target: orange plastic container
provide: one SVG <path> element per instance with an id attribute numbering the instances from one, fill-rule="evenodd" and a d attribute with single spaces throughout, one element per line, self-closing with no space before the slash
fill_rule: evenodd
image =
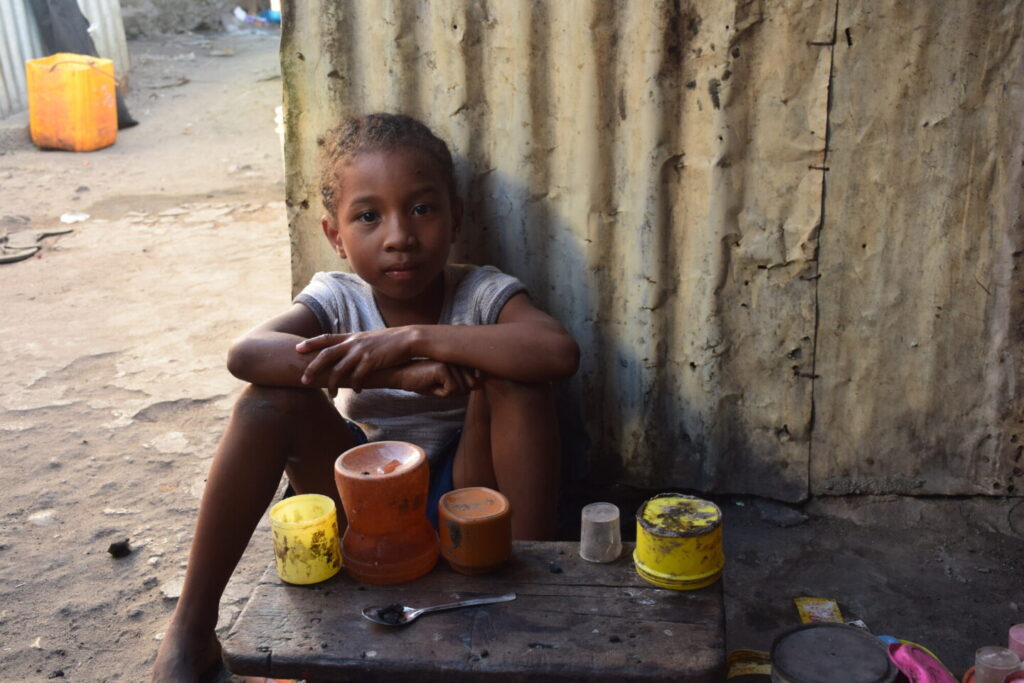
<path id="1" fill-rule="evenodd" d="M 112 60 L 70 53 L 58 53 L 48 57 L 26 61 L 26 70 L 31 138 L 38 147 L 80 152 L 96 150 L 115 144 L 117 133 L 116 87 Z"/>
<path id="2" fill-rule="evenodd" d="M 426 506 L 429 483 L 429 470 L 425 452 L 414 444 L 396 441 L 380 441 L 357 446 L 343 453 L 335 462 L 335 479 L 348 523 L 341 545 L 345 569 L 357 581 L 372 584 L 395 584 L 413 580 L 430 571 L 436 565 L 439 555 L 439 542 L 437 534 L 426 517 Z"/>
<path id="3" fill-rule="evenodd" d="M 442 496 L 439 502 L 439 521 L 441 544 L 441 552 L 454 570 L 464 574 L 476 574 L 494 571 L 507 561 L 511 554 L 511 520 L 509 502 L 503 494 L 486 487 L 469 487 L 450 491 Z"/>

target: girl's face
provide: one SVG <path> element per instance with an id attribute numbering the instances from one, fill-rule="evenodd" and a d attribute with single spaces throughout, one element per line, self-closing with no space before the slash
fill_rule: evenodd
<path id="1" fill-rule="evenodd" d="M 353 271 L 374 288 L 379 305 L 396 305 L 406 309 L 422 305 L 424 296 L 430 296 L 444 267 L 462 215 L 461 203 L 452 199 L 450 189 L 438 163 L 428 154 L 418 149 L 405 147 L 392 150 L 362 153 L 344 162 L 338 170 L 339 184 L 335 216 L 323 220 L 324 232 L 341 258 L 349 260 Z"/>

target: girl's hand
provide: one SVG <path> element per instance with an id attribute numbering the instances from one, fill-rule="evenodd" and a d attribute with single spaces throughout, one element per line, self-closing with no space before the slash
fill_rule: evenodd
<path id="1" fill-rule="evenodd" d="M 419 360 L 410 363 L 400 369 L 400 388 L 418 393 L 442 398 L 466 394 L 478 387 L 477 373 L 471 369 L 431 360 Z"/>
<path id="2" fill-rule="evenodd" d="M 311 384 L 319 377 L 326 377 L 326 386 L 331 397 L 335 396 L 339 387 L 347 386 L 358 392 L 362 389 L 366 378 L 375 371 L 405 364 L 412 359 L 411 346 L 414 333 L 409 326 L 344 334 L 325 334 L 305 340 L 296 345 L 296 351 L 302 354 L 317 353 L 307 366 L 302 376 L 302 384 Z"/>

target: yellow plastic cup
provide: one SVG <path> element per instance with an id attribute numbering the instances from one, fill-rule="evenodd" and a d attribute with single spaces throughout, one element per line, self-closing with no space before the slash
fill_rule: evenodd
<path id="1" fill-rule="evenodd" d="M 692 496 L 676 493 L 665 493 L 654 497 L 645 502 L 637 512 L 637 541 L 633 556 L 637 572 L 644 580 L 658 587 L 679 590 L 693 590 L 711 585 L 720 577 L 724 562 L 722 543 L 721 511 L 714 503 Z"/>
<path id="2" fill-rule="evenodd" d="M 339 533 L 335 503 L 330 497 L 318 494 L 303 494 L 287 498 L 274 505 L 270 511 L 277 572 L 282 581 L 292 584 L 306 585 L 320 582 L 330 578 L 338 572 L 342 565 L 339 543 Z"/>

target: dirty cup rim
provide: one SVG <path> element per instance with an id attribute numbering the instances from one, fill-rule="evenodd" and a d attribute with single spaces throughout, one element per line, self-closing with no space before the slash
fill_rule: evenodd
<path id="1" fill-rule="evenodd" d="M 324 518 L 336 513 L 336 506 L 334 501 L 331 497 L 320 494 L 298 494 L 284 499 L 272 506 L 269 512 L 269 516 L 274 527 L 283 530 L 298 530 L 311 526 L 321 524 Z M 311 519 L 294 522 L 279 519 L 275 516 L 285 508 L 304 503 L 315 503 L 324 504 L 327 508 L 323 514 Z"/>
<path id="2" fill-rule="evenodd" d="M 483 486 L 473 486 L 450 490 L 439 498 L 439 508 L 443 508 L 456 520 L 463 523 L 477 524 L 501 517 L 508 513 L 510 506 L 508 499 L 499 491 Z M 497 503 L 497 509 L 488 514 L 475 517 L 467 517 L 452 507 L 451 502 L 459 493 L 464 494 L 471 490 L 481 491 L 489 495 L 493 494 Z"/>
<path id="3" fill-rule="evenodd" d="M 614 512 L 614 518 L 607 520 L 603 520 L 595 523 L 607 523 L 618 522 L 621 518 L 621 511 L 618 505 L 614 503 L 605 501 L 596 501 L 584 505 L 581 509 L 581 519 L 585 518 L 588 510 L 607 510 L 609 513 Z M 592 522 L 595 520 L 587 520 Z"/>
<path id="4" fill-rule="evenodd" d="M 665 492 L 650 497 L 639 507 L 635 515 L 637 521 L 645 530 L 653 535 L 661 537 L 674 537 L 681 538 L 703 536 L 712 532 L 721 526 L 722 520 L 722 513 L 718 505 L 713 502 L 694 495 L 675 492 Z M 714 517 L 707 526 L 684 530 L 670 530 L 661 528 L 656 524 L 646 519 L 644 515 L 649 504 L 661 498 L 679 498 L 695 504 L 705 504 L 711 506 L 714 511 Z"/>
<path id="5" fill-rule="evenodd" d="M 393 478 L 401 476 L 418 467 L 422 461 L 426 460 L 426 452 L 422 447 L 409 442 L 394 440 L 385 440 L 381 441 L 373 441 L 355 446 L 344 451 L 336 458 L 334 466 L 335 472 L 344 477 L 359 478 L 365 474 L 358 468 L 353 468 L 346 465 L 345 460 L 354 454 L 364 451 L 374 450 L 382 448 L 396 448 L 406 451 L 412 451 L 412 457 L 405 460 L 400 460 L 400 464 L 391 472 L 373 474 L 373 479 L 378 480 Z"/>

